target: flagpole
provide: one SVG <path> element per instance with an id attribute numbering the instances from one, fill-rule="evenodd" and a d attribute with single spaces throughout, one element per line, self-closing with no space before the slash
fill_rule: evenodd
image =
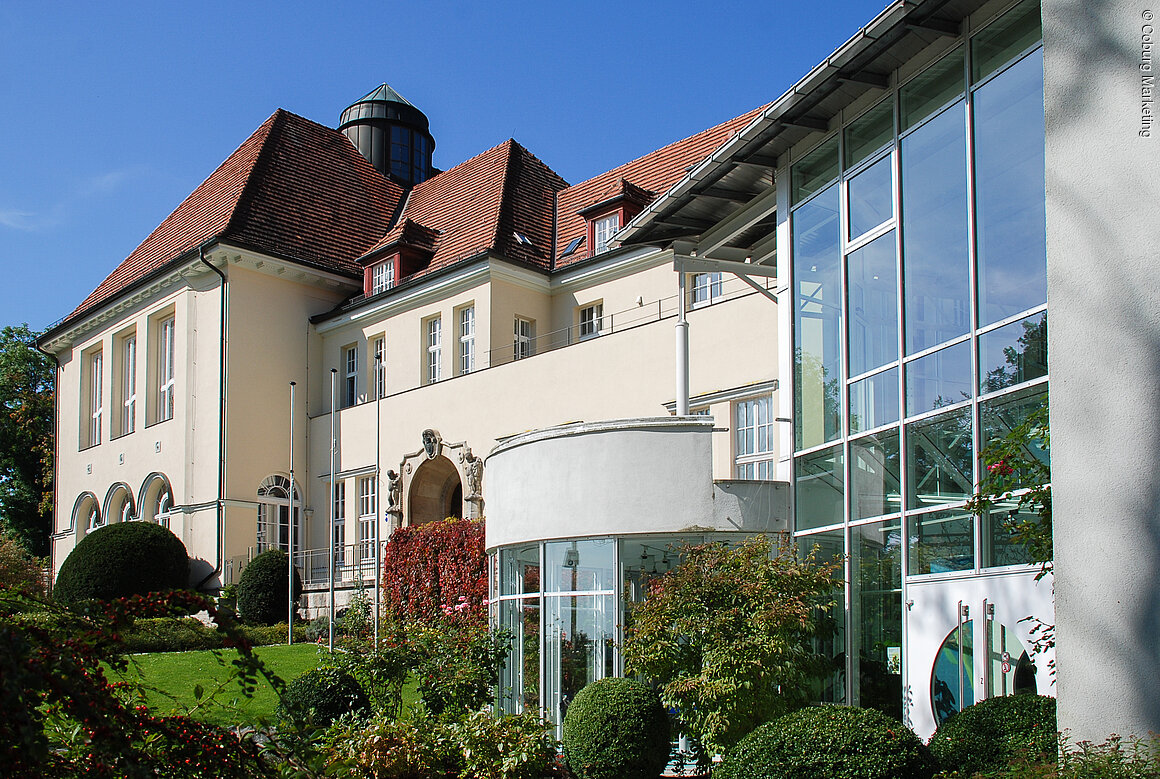
<path id="1" fill-rule="evenodd" d="M 335 476 L 337 443 L 336 438 L 336 420 L 337 368 L 331 368 L 330 455 L 329 545 L 328 557 L 329 561 L 329 601 L 328 624 L 328 650 L 334 652 L 335 576 L 335 556 L 334 552 L 335 534 Z"/>
<path id="2" fill-rule="evenodd" d="M 294 597 L 294 548 L 295 512 L 294 499 L 295 492 L 294 447 L 294 417 L 295 381 L 290 381 L 290 420 L 289 467 L 290 485 L 289 492 L 288 525 L 288 631 L 287 641 L 288 645 L 293 644 L 293 621 L 295 608 Z"/>
<path id="3" fill-rule="evenodd" d="M 376 403 L 376 498 L 374 535 L 375 551 L 374 604 L 373 639 L 377 651 L 379 640 L 380 612 L 380 586 L 382 546 L 380 541 L 382 512 L 381 507 L 384 495 L 381 474 L 381 399 L 383 387 L 383 353 L 376 354 L 376 375 L 373 383 Z"/>

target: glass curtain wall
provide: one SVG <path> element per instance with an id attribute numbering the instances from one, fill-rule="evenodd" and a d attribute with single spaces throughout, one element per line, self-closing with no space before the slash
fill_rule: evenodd
<path id="1" fill-rule="evenodd" d="M 587 683 L 622 673 L 620 650 L 625 603 L 642 601 L 649 580 L 681 564 L 679 549 L 684 545 L 718 541 L 733 544 L 746 538 L 738 534 L 677 535 L 576 539 L 535 543 L 501 548 L 491 555 L 492 576 L 491 623 L 511 631 L 513 639 L 512 653 L 501 672 L 498 694 L 500 708 L 509 713 L 539 709 L 559 728 L 571 700 Z"/>
<path id="2" fill-rule="evenodd" d="M 819 545 L 826 554 L 845 557 L 846 613 L 831 647 L 836 675 L 819 698 L 901 712 L 902 593 L 905 576 L 953 576 L 1027 562 L 1026 553 L 1009 539 L 1013 508 L 979 522 L 962 508 L 979 478 L 979 453 L 987 443 L 1014 428 L 1047 396 L 1043 85 L 1038 2 L 1023 2 L 966 34 L 964 40 L 794 161 L 790 168 L 791 233 L 794 315 L 795 532 L 803 549 Z"/>

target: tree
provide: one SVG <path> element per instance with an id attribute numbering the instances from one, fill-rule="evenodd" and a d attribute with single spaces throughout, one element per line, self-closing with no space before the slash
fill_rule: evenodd
<path id="1" fill-rule="evenodd" d="M 710 750 L 724 752 L 758 725 L 807 703 L 810 681 L 826 671 L 826 661 L 810 649 L 810 639 L 819 634 L 819 618 L 834 605 L 835 567 L 816 563 L 811 555 L 802 560 L 793 546 L 784 540 L 777 546 L 766 536 L 755 536 L 737 548 L 715 543 L 682 548 L 683 564 L 649 582 L 646 599 L 631 608 L 624 650 L 628 674 L 642 674 L 658 686 L 663 703 L 676 711 L 683 728 Z"/>
<path id="2" fill-rule="evenodd" d="M 15 534 L 28 551 L 39 557 L 48 554 L 52 511 L 53 440 L 54 436 L 55 366 L 50 358 L 37 350 L 34 345 L 37 334 L 24 325 L 6 326 L 0 331 L 0 522 Z"/>

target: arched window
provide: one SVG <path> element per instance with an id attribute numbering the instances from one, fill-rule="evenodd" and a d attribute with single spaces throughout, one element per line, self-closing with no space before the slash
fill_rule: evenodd
<path id="1" fill-rule="evenodd" d="M 79 538 L 90 531 L 102 525 L 100 506 L 92 492 L 84 492 L 75 501 L 72 516 L 72 526 Z"/>
<path id="2" fill-rule="evenodd" d="M 170 518 L 173 505 L 172 490 L 169 481 L 165 475 L 160 473 L 153 473 L 146 478 L 142 486 L 139 501 L 140 510 L 137 518 L 144 520 L 152 521 L 165 527 L 170 528 Z"/>
<path id="3" fill-rule="evenodd" d="M 135 519 L 135 511 L 134 498 L 126 483 L 116 483 L 110 489 L 105 500 L 103 514 L 107 522 L 126 522 Z"/>
<path id="4" fill-rule="evenodd" d="M 291 482 L 288 478 L 279 474 L 275 474 L 266 478 L 257 490 L 258 516 L 256 544 L 258 553 L 275 548 L 288 551 L 289 547 Z M 294 487 L 294 523 L 296 539 L 301 539 L 301 499 L 299 491 Z"/>

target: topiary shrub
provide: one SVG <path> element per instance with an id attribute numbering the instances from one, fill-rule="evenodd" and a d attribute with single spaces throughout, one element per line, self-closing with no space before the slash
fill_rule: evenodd
<path id="1" fill-rule="evenodd" d="M 146 522 L 125 522 L 108 525 L 89 532 L 75 547 L 62 564 L 53 589 L 53 599 L 64 605 L 71 605 L 87 599 L 103 600 L 184 588 L 188 585 L 189 561 L 185 546 L 171 531 L 159 525 Z"/>
<path id="2" fill-rule="evenodd" d="M 580 779 L 656 779 L 667 763 L 670 751 L 670 728 L 667 715 L 657 693 L 641 682 L 622 678 L 607 678 L 587 685 L 578 693 L 568 707 L 563 724 L 563 748 L 565 760 L 570 770 Z"/>
<path id="3" fill-rule="evenodd" d="M 957 770 L 967 777 L 976 772 L 997 769 L 1006 765 L 1016 756 L 1035 757 L 1044 756 L 1054 758 L 1057 751 L 1056 700 L 1048 696 L 1022 694 L 1011 696 L 990 698 L 968 707 L 946 720 L 936 731 L 928 746 L 943 770 Z"/>
<path id="4" fill-rule="evenodd" d="M 272 549 L 258 555 L 243 569 L 237 589 L 237 609 L 240 616 L 246 623 L 268 625 L 286 620 L 289 606 L 287 589 L 288 563 L 287 555 L 282 550 Z M 294 575 L 294 601 L 296 604 L 302 592 L 301 578 L 295 568 Z"/>
<path id="5" fill-rule="evenodd" d="M 277 710 L 280 717 L 312 722 L 316 725 L 328 726 L 336 719 L 346 713 L 367 711 L 370 704 L 364 689 L 352 675 L 342 669 L 331 667 L 321 667 L 306 671 L 287 685 Z"/>
<path id="6" fill-rule="evenodd" d="M 714 779 L 884 779 L 930 779 L 936 768 L 927 748 L 916 735 L 900 722 L 875 710 L 841 706 L 820 706 L 802 709 L 760 726 L 739 742 L 728 754 L 718 770 L 714 772 Z"/>

